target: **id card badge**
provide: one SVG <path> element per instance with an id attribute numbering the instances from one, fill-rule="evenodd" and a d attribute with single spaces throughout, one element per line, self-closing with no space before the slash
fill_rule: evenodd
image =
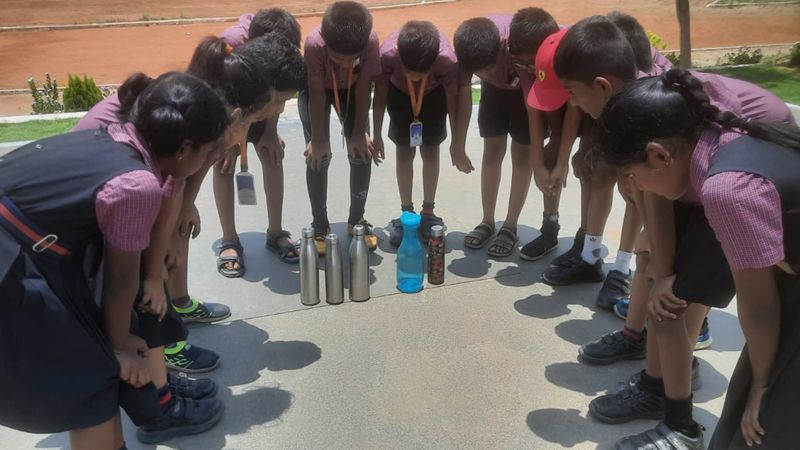
<path id="1" fill-rule="evenodd" d="M 410 132 L 409 147 L 417 147 L 422 146 L 423 142 L 423 124 L 419 121 L 415 121 L 411 123 L 409 128 Z"/>

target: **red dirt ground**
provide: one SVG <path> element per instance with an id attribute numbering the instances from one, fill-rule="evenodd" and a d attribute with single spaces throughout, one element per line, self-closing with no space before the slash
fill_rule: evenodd
<path id="1" fill-rule="evenodd" d="M 99 83 L 120 83 L 130 73 L 138 71 L 154 74 L 185 67 L 195 44 L 205 35 L 218 33 L 231 24 L 212 23 L 203 24 L 29 32 L 0 32 L 0 60 L 5 63 L 0 75 L 0 89 L 25 88 L 27 79 L 32 76 L 41 81 L 46 71 L 60 81 L 66 79 L 66 73 L 89 74 Z M 73 23 L 118 16 L 102 12 L 111 10 L 121 17 L 138 19 L 145 11 L 153 16 L 168 16 L 178 9 L 186 15 L 221 16 L 236 15 L 265 6 L 263 2 L 240 0 L 232 8 L 233 0 L 202 1 L 174 0 L 166 7 L 156 5 L 167 2 L 146 1 L 130 2 L 119 0 L 80 0 L 80 8 L 53 7 L 56 2 L 13 0 L 3 0 L 0 24 Z M 794 42 L 800 40 L 800 6 L 720 9 L 705 8 L 706 0 L 692 0 L 692 39 L 694 48 Z M 619 10 L 632 14 L 640 20 L 646 29 L 657 33 L 672 49 L 678 46 L 678 30 L 674 2 L 662 0 L 599 0 L 588 2 L 577 0 L 563 0 L 546 8 L 560 23 L 571 23 L 589 15 Z M 463 0 L 457 2 L 378 11 L 373 12 L 376 32 L 382 37 L 397 29 L 407 20 L 420 19 L 433 21 L 444 33 L 451 35 L 460 22 L 468 18 L 501 11 L 510 12 L 535 4 L 524 0 Z M 295 2 L 283 1 L 295 12 L 297 7 L 322 9 L 327 2 L 310 0 Z M 300 18 L 304 33 L 319 25 L 320 17 Z M 9 110 L 9 101 L 0 96 L 0 113 Z M 17 99 L 12 112 L 26 115 Z M 391 3 L 378 0 L 366 2 L 373 5 Z M 131 4 L 148 6 L 134 11 Z"/>

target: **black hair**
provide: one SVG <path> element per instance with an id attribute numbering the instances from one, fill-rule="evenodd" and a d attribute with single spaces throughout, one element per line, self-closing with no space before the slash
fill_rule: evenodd
<path id="1" fill-rule="evenodd" d="M 268 33 L 273 32 L 281 34 L 285 37 L 294 45 L 299 48 L 301 44 L 301 29 L 300 25 L 294 16 L 284 9 L 280 8 L 261 9 L 255 14 L 251 22 L 248 32 L 248 39 L 253 39 Z"/>
<path id="2" fill-rule="evenodd" d="M 454 45 L 456 54 L 460 64 L 467 70 L 472 72 L 489 67 L 495 64 L 499 55 L 501 39 L 497 26 L 488 18 L 474 18 L 464 21 L 457 29 L 454 36 Z"/>
<path id="3" fill-rule="evenodd" d="M 410 71 L 421 73 L 427 73 L 432 67 L 439 55 L 440 47 L 440 37 L 438 29 L 429 21 L 408 21 L 402 28 L 399 33 L 397 41 L 398 52 L 403 65 Z"/>
<path id="4" fill-rule="evenodd" d="M 557 76 L 562 79 L 591 83 L 596 77 L 612 75 L 625 82 L 636 80 L 636 63 L 633 51 L 630 44 L 620 29 L 605 16 L 593 16 L 579 21 L 566 32 L 559 44 L 555 54 L 554 67 Z"/>
<path id="5" fill-rule="evenodd" d="M 229 105 L 233 108 L 240 108 L 247 114 L 260 110 L 271 100 L 274 88 L 274 80 L 270 77 L 269 62 L 262 55 L 265 49 L 261 40 L 250 40 L 235 49 L 231 49 L 221 37 L 210 36 L 203 39 L 196 48 L 189 65 L 188 72 L 204 80 L 223 94 Z"/>
<path id="6" fill-rule="evenodd" d="M 520 10 L 514 15 L 511 23 L 508 41 L 509 52 L 513 55 L 529 53 L 535 54 L 541 45 L 548 36 L 559 31 L 558 24 L 551 14 L 540 8 L 529 7 Z"/>
<path id="7" fill-rule="evenodd" d="M 218 139 L 222 136 L 228 124 L 228 114 L 224 99 L 208 84 L 199 78 L 187 73 L 177 72 L 168 72 L 155 79 L 151 79 L 140 73 L 132 75 L 119 89 L 121 106 L 120 115 L 125 122 L 131 122 L 146 141 L 151 151 L 157 156 L 168 157 L 176 153 L 184 141 L 190 140 L 195 148 Z"/>
<path id="8" fill-rule="evenodd" d="M 339 1 L 330 5 L 322 16 L 321 33 L 327 47 L 337 53 L 344 55 L 354 55 L 362 53 L 367 46 L 372 30 L 372 16 L 366 7 L 360 3 L 352 1 Z"/>
<path id="9" fill-rule="evenodd" d="M 648 143 L 654 141 L 681 142 L 688 147 L 696 143 L 702 131 L 710 127 L 739 130 L 755 138 L 800 151 L 800 129 L 790 125 L 769 123 L 742 118 L 730 112 L 720 110 L 711 103 L 701 81 L 685 69 L 672 69 L 657 77 L 651 77 L 629 84 L 609 100 L 596 127 L 596 143 L 600 160 L 613 167 L 624 167 L 645 161 L 647 157 L 646 148 Z"/>
<path id="10" fill-rule="evenodd" d="M 651 44 L 646 32 L 637 19 L 630 15 L 617 11 L 613 11 L 606 16 L 621 30 L 631 46 L 634 54 L 638 70 L 645 72 L 650 72 L 652 68 L 653 64 L 651 49 Z"/>
<path id="11" fill-rule="evenodd" d="M 275 91 L 299 91 L 307 87 L 307 68 L 299 47 L 295 45 L 281 33 L 271 32 L 246 42 L 245 46 L 252 46 L 257 49 L 258 57 L 262 59 L 268 75 L 274 81 Z"/>

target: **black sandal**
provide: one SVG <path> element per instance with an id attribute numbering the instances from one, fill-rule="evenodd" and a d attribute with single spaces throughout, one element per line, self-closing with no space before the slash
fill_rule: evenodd
<path id="1" fill-rule="evenodd" d="M 299 246 L 291 241 L 291 233 L 285 230 L 281 230 L 281 231 L 273 235 L 267 232 L 266 248 L 276 253 L 282 262 L 289 264 L 299 264 Z M 289 242 L 289 245 L 280 246 L 278 245 L 279 241 L 285 237 Z"/>
<path id="2" fill-rule="evenodd" d="M 464 243 L 465 247 L 473 249 L 481 249 L 495 233 L 495 229 L 493 225 L 486 222 L 482 222 L 464 237 Z"/>
<path id="3" fill-rule="evenodd" d="M 245 267 L 243 261 L 243 248 L 240 242 L 236 241 L 223 241 L 220 245 L 219 254 L 227 250 L 232 249 L 237 252 L 237 256 L 218 256 L 217 261 L 217 269 L 220 274 L 228 278 L 235 278 L 242 277 L 245 272 Z M 238 269 L 230 269 L 226 266 L 230 264 L 238 264 Z"/>
<path id="4" fill-rule="evenodd" d="M 487 253 L 493 257 L 506 257 L 511 255 L 518 242 L 518 236 L 514 231 L 506 227 L 502 227 L 499 231 L 489 247 Z"/>

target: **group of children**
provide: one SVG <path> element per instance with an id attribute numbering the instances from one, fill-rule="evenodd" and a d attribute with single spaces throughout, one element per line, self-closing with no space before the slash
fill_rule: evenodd
<path id="1" fill-rule="evenodd" d="M 595 303 L 626 318 L 625 327 L 579 348 L 582 362 L 605 365 L 622 359 L 645 359 L 645 369 L 623 382 L 619 391 L 591 401 L 589 414 L 606 423 L 622 423 L 637 419 L 664 419 L 654 429 L 620 440 L 617 449 L 703 449 L 703 429 L 692 419 L 692 392 L 701 385 L 693 349 L 710 343 L 706 317 L 710 307 L 726 307 L 735 294 L 747 344 L 734 374 L 712 448 L 736 448 L 759 443 L 786 449 L 797 439 L 790 412 L 796 400 L 800 330 L 797 323 L 800 258 L 800 184 L 794 175 L 800 166 L 800 134 L 785 103 L 751 83 L 675 68 L 651 46 L 637 19 L 620 13 L 591 17 L 565 27 L 540 8 L 467 20 L 455 32 L 453 44 L 428 21 L 410 21 L 380 44 L 369 11 L 358 2 L 342 1 L 331 4 L 300 52 L 301 27 L 290 13 L 276 7 L 245 15 L 220 36 L 200 42 L 185 73 L 167 73 L 155 79 L 137 73 L 85 117 L 73 133 L 39 141 L 16 150 L 0 160 L 0 288 L 11 309 L 0 318 L 0 353 L 5 361 L 0 376 L 8 394 L 0 409 L 0 424 L 35 432 L 69 431 L 73 448 L 125 449 L 119 421 L 120 405 L 139 428 L 137 437 L 147 444 L 207 430 L 219 421 L 224 408 L 213 381 L 168 375 L 167 367 L 187 372 L 209 371 L 220 363 L 216 353 L 186 343 L 185 321 L 220 321 L 231 314 L 227 306 L 199 301 L 189 295 L 187 277 L 189 240 L 201 230 L 194 202 L 207 171 L 213 167 L 214 192 L 223 233 L 217 267 L 224 277 L 241 277 L 246 271 L 244 251 L 236 231 L 233 180 L 235 160 L 252 142 L 263 166 L 269 223 L 265 246 L 287 264 L 298 263 L 298 247 L 282 224 L 284 142 L 276 127 L 285 102 L 296 95 L 306 141 L 306 177 L 317 251 L 323 256 L 330 225 L 327 210 L 328 168 L 332 158 L 330 119 L 332 109 L 342 126 L 341 145 L 351 167 L 348 230 L 364 225 L 372 251 L 378 241 L 364 215 L 373 166 L 384 161 L 383 120 L 389 111 L 388 137 L 394 142 L 401 211 L 413 211 L 413 161 L 418 147 L 423 163 L 422 240 L 443 220 L 435 214 L 440 148 L 451 128 L 451 163 L 464 174 L 475 170 L 466 152 L 466 134 L 472 111 L 472 78 L 481 79 L 478 127 L 484 142 L 481 168 L 482 221 L 464 238 L 464 246 L 497 257 L 511 256 L 518 244 L 517 226 L 532 180 L 544 198 L 540 236 L 518 249 L 522 260 L 539 260 L 558 248 L 560 194 L 567 183 L 570 159 L 581 189 L 581 224 L 571 248 L 553 260 L 541 279 L 551 285 L 604 281 Z M 604 275 L 602 239 L 616 185 L 626 202 L 621 242 L 613 267 Z M 495 228 L 497 198 L 510 135 L 512 174 L 508 211 L 500 229 Z M 390 244 L 399 245 L 404 231 L 396 218 L 390 224 Z M 21 351 L 18 342 L 41 344 L 44 356 Z M 48 376 L 56 366 L 64 383 L 54 384 Z M 45 333 L 29 325 L 46 321 Z M 637 272 L 629 270 L 635 253 Z"/>

